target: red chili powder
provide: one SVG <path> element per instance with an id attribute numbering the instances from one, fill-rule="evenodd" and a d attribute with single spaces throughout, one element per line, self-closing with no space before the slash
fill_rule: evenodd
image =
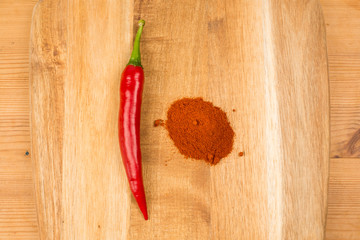
<path id="1" fill-rule="evenodd" d="M 167 113 L 167 119 L 165 124 L 171 138 L 178 149 L 186 158 L 201 159 L 212 165 L 217 164 L 220 160 L 228 155 L 232 150 L 234 139 L 234 132 L 230 125 L 225 112 L 218 107 L 215 107 L 212 103 L 205 101 L 201 98 L 184 98 L 174 102 L 170 107 Z"/>
<path id="2" fill-rule="evenodd" d="M 154 127 L 163 126 L 165 125 L 164 120 L 160 119 L 158 119 L 154 121 Z"/>

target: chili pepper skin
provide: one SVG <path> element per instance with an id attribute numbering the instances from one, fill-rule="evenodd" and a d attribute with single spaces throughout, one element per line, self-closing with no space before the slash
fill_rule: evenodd
<path id="1" fill-rule="evenodd" d="M 123 72 L 121 77 L 120 90 L 119 130 L 119 141 L 122 158 L 125 169 L 131 190 L 146 221 L 148 218 L 145 194 L 143 183 L 141 161 L 140 136 L 140 118 L 143 86 L 144 82 L 144 73 L 141 65 L 140 52 L 140 39 L 145 20 L 139 20 L 139 28 L 135 38 L 133 51 L 129 62 Z"/>

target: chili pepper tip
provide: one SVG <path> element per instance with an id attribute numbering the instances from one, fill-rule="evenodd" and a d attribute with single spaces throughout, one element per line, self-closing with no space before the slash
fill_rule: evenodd
<path id="1" fill-rule="evenodd" d="M 139 19 L 139 23 L 138 21 L 139 26 L 144 26 L 145 24 L 145 20 L 141 19 L 140 21 Z"/>

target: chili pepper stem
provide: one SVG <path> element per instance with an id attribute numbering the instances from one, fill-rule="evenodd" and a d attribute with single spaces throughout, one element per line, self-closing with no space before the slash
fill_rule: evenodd
<path id="1" fill-rule="evenodd" d="M 141 63 L 140 48 L 140 40 L 143 28 L 145 24 L 145 22 L 144 20 L 140 20 L 138 23 L 139 27 L 137 33 L 135 37 L 134 44 L 131 56 L 129 61 L 128 64 L 129 65 L 139 66 L 142 67 Z"/>

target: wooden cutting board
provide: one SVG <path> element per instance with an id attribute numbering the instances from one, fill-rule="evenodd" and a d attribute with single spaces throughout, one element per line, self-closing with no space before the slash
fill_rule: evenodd
<path id="1" fill-rule="evenodd" d="M 318 1 L 271 1 L 201 0 L 167 1 L 43 0 L 37 5 L 33 13 L 30 50 L 30 76 L 32 153 L 40 236 L 45 239 L 323 239 L 326 213 L 329 149 L 329 98 L 325 30 L 322 13 Z M 202 97 L 220 107 L 226 112 L 236 135 L 233 153 L 214 167 L 184 158 L 173 145 L 164 129 L 153 127 L 153 120 L 166 117 L 167 108 L 174 100 L 184 97 Z M 121 72 L 129 58 L 136 22 L 140 17 L 147 21 L 142 38 L 142 58 L 146 80 L 143 98 L 141 133 L 143 168 L 150 220 L 144 221 L 135 201 L 130 195 L 119 152 L 117 136 L 117 118 L 119 102 L 119 81 Z M 237 156 L 240 151 L 246 152 L 244 157 Z"/>

